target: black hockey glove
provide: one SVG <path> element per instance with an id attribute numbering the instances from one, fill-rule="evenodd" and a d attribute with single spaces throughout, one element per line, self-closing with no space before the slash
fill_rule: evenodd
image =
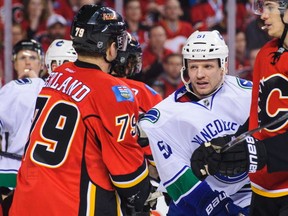
<path id="1" fill-rule="evenodd" d="M 221 152 L 221 148 L 232 139 L 231 136 L 226 136 L 213 139 L 209 142 L 203 144 L 196 149 L 193 153 L 191 159 L 191 167 L 195 175 L 201 180 L 205 178 L 209 175 L 213 175 L 219 173 L 226 176 L 234 176 L 244 172 L 255 172 L 263 168 L 266 164 L 267 157 L 266 153 L 266 149 L 263 143 L 257 140 L 251 136 L 247 137 L 244 141 L 236 145 L 225 152 Z"/>

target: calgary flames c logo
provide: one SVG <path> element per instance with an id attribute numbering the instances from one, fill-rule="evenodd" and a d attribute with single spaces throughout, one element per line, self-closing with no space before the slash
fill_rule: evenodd
<path id="1" fill-rule="evenodd" d="M 261 120 L 260 125 L 268 123 L 280 117 L 288 111 L 288 78 L 281 74 L 276 74 L 262 80 L 261 80 L 259 88 L 259 105 L 258 110 L 259 120 Z M 272 132 L 278 131 L 286 126 L 287 126 L 288 121 L 284 121 L 277 124 L 266 129 L 267 131 Z"/>

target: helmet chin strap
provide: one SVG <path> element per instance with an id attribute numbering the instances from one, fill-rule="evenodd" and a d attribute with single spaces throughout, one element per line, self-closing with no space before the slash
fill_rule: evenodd
<path id="1" fill-rule="evenodd" d="M 273 59 L 271 63 L 273 65 L 275 65 L 279 60 L 282 54 L 288 49 L 284 48 L 284 43 L 288 30 L 288 23 L 285 23 L 283 18 L 284 16 L 284 12 L 280 14 L 281 20 L 284 25 L 284 29 L 278 44 L 278 49 L 277 51 L 272 53 L 273 54 L 272 59 Z"/>

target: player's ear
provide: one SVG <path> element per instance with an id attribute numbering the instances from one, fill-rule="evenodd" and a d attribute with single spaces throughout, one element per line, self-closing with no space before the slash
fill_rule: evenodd
<path id="1" fill-rule="evenodd" d="M 106 57 L 108 61 L 113 61 L 117 56 L 117 47 L 115 42 L 113 42 L 108 48 L 106 51 Z"/>
<path id="2" fill-rule="evenodd" d="M 223 69 L 223 67 L 221 68 L 224 76 L 225 73 L 226 74 L 228 74 L 228 64 L 226 61 Z"/>

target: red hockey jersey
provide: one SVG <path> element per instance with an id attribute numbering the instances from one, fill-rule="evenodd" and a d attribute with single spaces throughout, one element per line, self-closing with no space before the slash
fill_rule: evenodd
<path id="1" fill-rule="evenodd" d="M 27 149 L 17 179 L 17 187 L 15 191 L 13 203 L 9 215 L 39 215 L 43 216 L 82 215 L 122 215 L 120 207 L 119 190 L 123 194 L 136 194 L 141 192 L 141 184 L 148 174 L 147 167 L 141 147 L 137 144 L 136 124 L 138 117 L 138 105 L 130 88 L 121 80 L 99 70 L 97 66 L 77 61 L 73 63 L 66 63 L 59 67 L 51 74 L 37 99 L 36 110 Z"/>
<path id="2" fill-rule="evenodd" d="M 275 65 L 271 64 L 273 60 L 273 53 L 278 50 L 278 40 L 274 39 L 266 44 L 259 52 L 256 59 L 253 74 L 253 80 L 252 101 L 250 115 L 250 122 L 249 127 L 252 129 L 264 124 L 268 123 L 281 116 L 288 111 L 288 102 L 287 98 L 288 94 L 287 88 L 288 84 L 288 66 L 287 62 L 288 56 L 288 52 L 284 52 L 281 56 L 279 60 Z M 255 193 L 268 197 L 278 197 L 288 195 L 288 172 L 280 172 L 268 173 L 265 166 L 263 169 L 255 173 L 250 174 L 252 189 Z M 262 140 L 285 132 L 288 128 L 288 121 L 284 121 L 261 131 L 254 135 L 257 139 Z M 282 141 L 288 144 L 288 140 L 284 140 Z"/>
<path id="3" fill-rule="evenodd" d="M 121 79 L 128 84 L 131 89 L 134 93 L 138 102 L 139 106 L 139 112 L 141 113 L 145 113 L 161 101 L 162 101 L 162 98 L 160 94 L 159 94 L 149 86 L 146 84 L 142 82 L 130 79 L 124 78 L 119 78 Z M 145 145 L 147 146 L 142 146 L 144 153 L 150 164 L 155 165 L 154 159 L 153 159 L 151 150 L 149 145 Z"/>

